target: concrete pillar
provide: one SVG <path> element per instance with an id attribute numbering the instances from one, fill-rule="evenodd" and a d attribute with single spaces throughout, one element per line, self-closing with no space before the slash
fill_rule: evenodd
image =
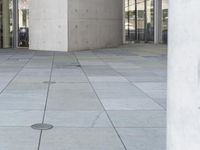
<path id="1" fill-rule="evenodd" d="M 168 150 L 200 150 L 200 29 L 199 31 L 200 23 L 199 8 L 200 4 L 200 0 L 169 0 L 169 37 L 168 76 L 168 127 L 167 132 L 168 146 Z"/>
<path id="2" fill-rule="evenodd" d="M 39 50 L 51 50 L 64 51 L 68 51 L 68 0 L 32 0 L 30 1 L 29 16 L 29 20 L 30 24 L 29 29 L 30 49 Z"/>
<path id="3" fill-rule="evenodd" d="M 69 49 L 70 51 L 75 50 L 84 50 L 101 48 L 116 47 L 122 44 L 123 40 L 123 0 L 68 0 L 69 16 L 68 14 L 69 20 L 68 18 L 69 28 Z"/>
<path id="4" fill-rule="evenodd" d="M 154 43 L 157 44 L 161 43 L 162 41 L 162 0 L 155 0 L 154 3 Z"/>
<path id="5" fill-rule="evenodd" d="M 19 23 L 18 14 L 18 0 L 13 0 L 13 47 L 16 48 L 18 47 L 18 34 L 19 24 L 18 21 Z"/>
<path id="6" fill-rule="evenodd" d="M 9 5 L 9 0 L 3 0 L 3 48 L 6 48 L 10 47 L 10 20 Z"/>
<path id="7" fill-rule="evenodd" d="M 123 17 L 123 27 L 122 25 L 123 29 L 123 43 L 126 43 L 126 37 L 125 24 L 125 0 L 123 0 L 123 13 L 122 11 Z"/>

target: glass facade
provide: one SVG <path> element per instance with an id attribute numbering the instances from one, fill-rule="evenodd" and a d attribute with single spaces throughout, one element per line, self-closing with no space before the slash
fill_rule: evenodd
<path id="1" fill-rule="evenodd" d="M 3 48 L 8 48 L 12 47 L 13 31 L 13 23 L 12 25 L 13 19 L 12 15 L 13 13 L 13 1 L 11 0 L 0 0 L 0 47 Z"/>
<path id="2" fill-rule="evenodd" d="M 168 0 L 162 0 L 162 42 L 166 44 L 167 44 L 168 34 Z"/>
<path id="3" fill-rule="evenodd" d="M 155 9 L 155 4 L 154 0 L 125 0 L 125 36 L 126 42 L 143 42 L 147 43 L 155 41 L 154 40 L 154 29 L 155 31 L 154 18 L 155 14 L 154 14 L 156 7 Z M 168 0 L 162 0 L 162 13 L 162 23 L 161 22 L 160 25 L 163 31 L 159 31 L 161 36 L 162 33 L 162 41 L 158 41 L 163 43 L 167 43 L 167 32 L 168 26 L 167 28 L 168 20 Z"/>
<path id="4" fill-rule="evenodd" d="M 29 12 L 29 0 L 18 0 L 18 1 L 18 5 L 16 7 L 16 3 L 17 1 L 13 0 L 0 0 L 0 48 L 10 48 L 15 46 L 13 45 L 16 45 L 20 47 L 28 47 L 29 39 L 29 32 L 28 28 L 29 26 L 28 22 Z M 18 13 L 15 18 L 13 13 L 18 12 Z M 17 41 L 15 40 L 14 39 L 14 38 L 18 39 Z M 16 41 L 16 44 L 14 44 L 14 41 Z M 14 29 L 16 28 L 17 30 L 15 31 Z"/>
<path id="5" fill-rule="evenodd" d="M 145 20 L 146 22 L 145 18 L 146 20 L 145 11 L 145 5 L 144 0 L 137 0 L 136 3 L 137 6 L 135 10 L 136 12 L 137 17 L 136 22 L 137 26 L 136 30 L 137 30 L 136 34 L 137 32 L 136 40 L 139 41 L 144 41 L 144 39 L 145 35 L 144 37 L 145 31 L 144 32 L 145 28 Z"/>
<path id="6" fill-rule="evenodd" d="M 18 39 L 19 41 L 18 46 L 21 47 L 28 47 L 29 45 L 29 0 L 18 0 L 18 11 L 19 17 L 18 15 L 19 21 L 18 19 L 19 27 L 19 32 Z"/>
<path id="7" fill-rule="evenodd" d="M 19 47 L 28 47 L 29 45 L 29 0 L 0 0 L 0 48 L 9 48 L 15 45 Z M 154 0 L 125 0 L 125 40 L 128 42 L 153 42 L 154 40 Z M 168 0 L 162 0 L 162 21 L 161 25 L 162 43 L 167 43 L 168 21 Z M 17 17 L 13 15 L 16 12 Z M 12 40 L 16 38 L 18 40 Z M 18 1 L 17 6 L 15 5 Z"/>
<path id="8" fill-rule="evenodd" d="M 126 37 L 126 41 L 133 41 L 138 42 L 140 41 L 149 42 L 154 40 L 154 0 L 125 0 L 125 27 Z"/>
<path id="9" fill-rule="evenodd" d="M 147 0 L 146 3 L 146 41 L 154 41 L 154 0 Z"/>
<path id="10" fill-rule="evenodd" d="M 136 33 L 135 28 L 136 28 L 135 19 L 136 18 L 135 15 L 135 7 L 134 9 L 135 4 L 134 1 L 132 1 L 126 0 L 125 3 L 125 27 L 126 41 L 134 41 L 135 39 L 135 33 L 136 35 L 135 31 Z"/>

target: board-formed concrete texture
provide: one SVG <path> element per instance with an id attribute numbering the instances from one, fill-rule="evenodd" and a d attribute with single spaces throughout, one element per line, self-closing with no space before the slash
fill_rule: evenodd
<path id="1" fill-rule="evenodd" d="M 53 0 L 34 0 L 30 2 L 30 49 L 39 50 L 54 50 L 58 51 L 85 50 L 91 49 L 111 47 L 115 47 L 122 44 L 123 34 L 123 1 L 121 0 L 57 0 L 56 2 Z"/>
<path id="2" fill-rule="evenodd" d="M 30 41 L 30 49 L 37 50 L 46 50 L 63 51 L 67 51 L 68 49 L 68 16 L 67 12 L 68 8 L 67 0 L 31 0 L 30 3 L 30 15 L 29 19 L 30 23 L 29 31 Z"/>

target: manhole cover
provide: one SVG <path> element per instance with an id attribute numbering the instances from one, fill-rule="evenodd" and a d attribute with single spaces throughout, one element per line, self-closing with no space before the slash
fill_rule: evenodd
<path id="1" fill-rule="evenodd" d="M 32 129 L 39 130 L 49 130 L 53 128 L 53 125 L 49 124 L 39 123 L 37 124 L 35 124 L 31 126 Z"/>
<path id="2" fill-rule="evenodd" d="M 48 83 L 52 84 L 56 84 L 56 82 L 52 81 L 51 82 L 47 81 L 42 82 L 45 84 L 50 84 Z"/>

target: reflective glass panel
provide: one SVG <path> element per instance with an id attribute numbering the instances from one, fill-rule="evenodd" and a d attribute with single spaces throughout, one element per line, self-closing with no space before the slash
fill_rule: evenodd
<path id="1" fill-rule="evenodd" d="M 144 41 L 144 34 L 145 20 L 145 15 L 144 17 L 145 9 L 144 11 L 145 7 L 144 9 L 145 5 L 144 0 L 137 0 L 137 30 L 138 34 L 137 37 L 138 35 L 137 40 L 140 41 Z"/>
<path id="2" fill-rule="evenodd" d="M 162 37 L 163 43 L 167 44 L 165 43 L 167 43 L 168 35 L 168 0 L 163 0 L 162 3 Z"/>
<path id="3" fill-rule="evenodd" d="M 19 32 L 18 37 L 19 43 L 19 47 L 28 47 L 29 45 L 29 0 L 19 0 L 18 9 L 19 9 L 18 11 L 19 17 L 18 15 L 19 19 Z"/>
<path id="4" fill-rule="evenodd" d="M 154 39 L 154 0 L 125 0 L 125 29 L 126 41 L 131 42 L 129 41 L 142 42 L 146 42 L 153 41 Z"/>
<path id="5" fill-rule="evenodd" d="M 154 0 L 147 0 L 146 5 L 147 5 L 146 8 L 147 8 L 146 13 L 146 20 L 147 18 L 146 25 L 146 34 L 147 38 L 146 36 L 147 41 L 154 41 Z"/>
<path id="6" fill-rule="evenodd" d="M 3 48 L 8 48 L 12 47 L 13 24 L 13 16 L 12 18 L 13 10 L 13 5 L 12 0 L 0 0 L 0 47 Z"/>

